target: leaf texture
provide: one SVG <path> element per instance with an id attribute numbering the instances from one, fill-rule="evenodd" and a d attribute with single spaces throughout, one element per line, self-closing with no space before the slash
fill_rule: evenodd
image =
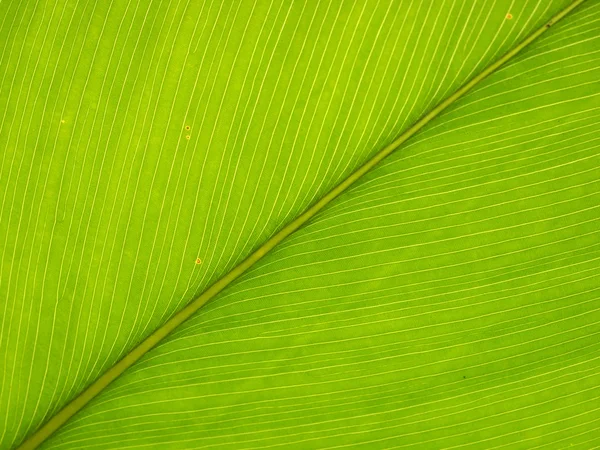
<path id="1" fill-rule="evenodd" d="M 588 1 L 456 104 L 259 263 L 111 385 L 46 443 L 43 448 L 256 448 L 290 446 L 298 448 L 365 446 L 369 448 L 532 448 L 593 447 L 600 442 L 598 304 L 600 161 L 600 3 Z M 0 417 L 1 448 L 12 448 L 169 317 L 421 116 L 569 3 L 565 1 L 229 2 L 152 1 L 147 4 L 114 0 L 110 2 L 1 2 L 1 159 L 0 293 L 6 300 L 2 317 Z"/>

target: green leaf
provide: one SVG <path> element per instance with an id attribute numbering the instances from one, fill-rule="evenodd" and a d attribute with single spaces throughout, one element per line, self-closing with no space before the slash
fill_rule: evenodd
<path id="1" fill-rule="evenodd" d="M 431 0 L 313 2 L 148 0 L 28 2 L 0 0 L 0 306 L 0 448 L 33 448 L 210 448 L 595 448 L 600 442 L 600 1 Z"/>

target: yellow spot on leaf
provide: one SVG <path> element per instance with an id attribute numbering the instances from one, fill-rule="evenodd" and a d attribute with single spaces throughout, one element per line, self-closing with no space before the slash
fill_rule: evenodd
<path id="1" fill-rule="evenodd" d="M 202 262 L 203 261 L 199 258 L 197 258 L 195 262 L 197 265 L 201 264 Z"/>
<path id="2" fill-rule="evenodd" d="M 190 139 L 190 135 L 186 135 L 186 139 L 189 140 Z"/>
<path id="3" fill-rule="evenodd" d="M 513 18 L 513 15 L 510 13 L 509 12 L 506 16 L 506 20 L 507 19 L 509 20 Z"/>
<path id="4" fill-rule="evenodd" d="M 190 130 L 191 129 L 189 125 L 186 125 L 185 128 L 186 130 Z"/>

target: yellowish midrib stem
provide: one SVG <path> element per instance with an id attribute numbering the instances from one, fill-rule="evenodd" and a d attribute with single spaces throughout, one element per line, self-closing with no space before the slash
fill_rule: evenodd
<path id="1" fill-rule="evenodd" d="M 390 144 L 380 151 L 353 173 L 298 217 L 279 231 L 247 258 L 172 317 L 95 381 L 26 440 L 21 445 L 18 449 L 23 450 L 35 449 L 127 369 L 203 306 L 286 238 L 297 230 L 366 173 L 380 162 L 462 96 L 537 39 L 553 25 L 563 18 L 586 0 L 575 0 L 520 43 L 460 88 L 420 119 Z"/>

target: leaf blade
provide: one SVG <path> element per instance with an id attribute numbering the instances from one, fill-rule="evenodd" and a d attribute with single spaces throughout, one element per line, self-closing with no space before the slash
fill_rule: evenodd
<path id="1" fill-rule="evenodd" d="M 96 370 L 98 370 L 94 368 L 96 367 L 96 363 L 93 363 L 92 365 L 92 369 Z M 362 15 L 358 17 L 359 22 L 361 22 L 362 18 L 361 20 Z M 141 291 L 143 295 L 145 291 L 145 286 Z M 124 312 L 123 315 L 121 317 L 121 322 L 125 316 Z M 467 13 L 469 12 L 468 8 L 465 8 L 467 9 L 463 12 Z M 213 222 L 211 226 L 215 226 L 214 225 L 219 222 Z M 148 271 L 146 271 L 146 278 L 150 272 Z M 99 360 L 97 358 L 101 356 L 102 355 L 98 355 L 96 358 L 96 362 L 97 361 Z M 109 352 L 110 355 L 112 352 L 112 346 Z M 334 122 L 334 124 L 338 123 L 336 118 Z M 218 270 L 213 267 L 212 266 L 211 270 Z M 104 348 L 104 342 L 102 342 L 102 348 Z M 228 15 L 227 17 L 230 18 L 227 20 L 231 20 L 230 17 L 232 17 Z M 95 343 L 95 340 L 96 336 L 93 336 L 94 341 Z M 159 229 L 157 228 L 156 232 L 158 233 Z M 103 255 L 104 253 L 104 249 L 102 249 Z M 216 191 L 213 190 L 213 195 Z M 145 327 L 148 327 L 148 324 L 146 324 Z M 150 291 L 152 291 L 152 287 L 151 286 Z M 462 7 L 461 6 L 461 11 L 463 11 Z M 94 121 L 95 119 L 95 113 L 94 115 Z M 131 286 L 129 286 L 129 289 L 131 289 Z M 138 307 L 138 311 L 140 311 L 139 309 L 139 305 Z M 92 361 L 89 362 L 93 362 L 93 358 L 92 357 Z M 160 142 L 160 141 L 156 143 L 159 144 Z M 150 257 L 152 254 L 153 253 L 150 253 Z M 79 367 L 78 369 L 77 368 L 79 374 Z M 156 238 L 156 233 L 155 235 L 155 240 Z M 166 241 L 163 241 L 163 245 L 164 243 Z M 140 248 L 138 244 L 138 249 Z M 137 314 L 136 316 L 136 321 L 137 319 Z M 162 251 L 161 249 L 161 253 L 162 255 Z M 105 331 L 105 335 L 106 337 L 106 333 Z M 280 12 L 276 13 L 279 14 L 279 13 Z M 173 16 L 174 18 L 176 17 L 174 16 Z M 275 30 L 275 28 L 272 29 Z M 226 35 L 227 34 L 223 35 L 226 36 Z M 210 210 L 211 209 L 207 210 L 210 211 Z M 154 286 L 154 284 L 151 285 Z M 146 311 L 145 308 L 144 311 Z M 464 32 L 464 27 L 463 30 Z M 342 130 L 343 132 L 343 127 Z M 87 235 L 87 230 L 86 233 Z M 218 241 L 218 236 L 217 239 Z M 90 273 L 89 271 L 88 274 Z M 107 330 L 108 332 L 108 327 Z M 17 399 L 18 401 L 18 396 Z M 25 411 L 24 409 L 23 412 Z M 228 12 L 227 14 L 229 14 Z M 277 17 L 279 17 L 278 15 Z M 174 23 L 176 23 L 175 21 Z M 104 120 L 103 118 L 102 120 Z M 344 126 L 345 128 L 345 125 Z M 160 219 L 159 220 L 160 222 Z M 254 231 L 254 228 L 253 229 Z M 135 249 L 135 246 L 134 247 Z M 106 349 L 105 350 L 106 352 Z"/>
<path id="2" fill-rule="evenodd" d="M 597 111 L 598 93 L 572 84 L 545 97 L 521 88 L 518 110 L 503 114 L 504 98 L 498 96 L 493 121 L 479 109 L 475 92 L 469 106 L 448 112 L 448 117 L 464 118 L 477 142 L 464 144 L 464 129 L 425 131 L 405 154 L 396 154 L 356 188 L 362 198 L 350 192 L 323 215 L 298 233 L 295 242 L 282 247 L 155 351 L 70 426 L 55 444 L 108 447 L 118 441 L 126 446 L 147 446 L 156 442 L 176 446 L 253 447 L 257 446 L 340 447 L 357 445 L 406 446 L 438 445 L 483 448 L 560 442 L 571 437 L 568 431 L 597 424 L 598 348 L 597 276 L 598 254 L 598 146 L 595 115 L 581 118 L 581 111 Z M 597 84 L 598 60 L 589 57 L 588 73 L 579 65 L 567 65 L 572 50 L 564 48 L 557 54 L 558 74 Z M 526 56 L 489 83 L 498 83 L 498 90 L 530 83 L 523 70 L 531 54 Z M 530 113 L 532 95 L 539 113 L 524 123 L 522 116 Z M 380 195 L 392 187 L 402 189 L 402 197 Z M 541 68 L 538 75 L 552 82 L 554 77 Z M 449 215 L 445 210 L 448 198 L 455 203 Z M 153 426 L 145 431 L 136 425 L 147 421 Z M 446 250 L 440 243 L 455 243 Z M 471 112 L 482 118 L 473 122 Z"/>

